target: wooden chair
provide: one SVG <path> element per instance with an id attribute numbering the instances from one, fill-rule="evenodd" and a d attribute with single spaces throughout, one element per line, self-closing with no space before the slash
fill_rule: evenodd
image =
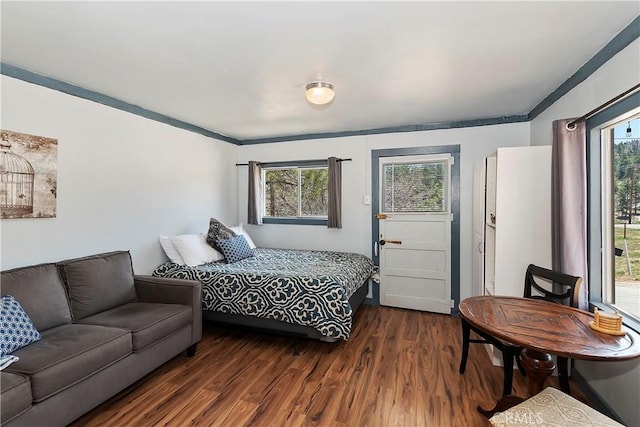
<path id="1" fill-rule="evenodd" d="M 524 284 L 524 298 L 541 299 L 574 307 L 578 306 L 579 289 L 582 282 L 582 278 L 569 275 L 530 264 L 526 270 Z M 461 363 L 459 370 L 460 374 L 464 374 L 468 355 L 469 343 L 476 343 L 491 344 L 502 352 L 504 371 L 503 395 L 511 394 L 513 377 L 513 361 L 515 356 L 520 371 L 524 376 L 525 372 L 518 357 L 523 348 L 511 344 L 488 334 L 468 324 L 465 320 L 461 318 L 463 342 Z M 568 362 L 566 358 L 558 357 L 557 362 L 560 385 L 564 393 L 570 393 L 568 373 Z M 479 339 L 470 339 L 470 333 L 472 329 Z"/>

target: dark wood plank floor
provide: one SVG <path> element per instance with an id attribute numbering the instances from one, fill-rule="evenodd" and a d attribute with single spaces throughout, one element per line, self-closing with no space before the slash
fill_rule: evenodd
<path id="1" fill-rule="evenodd" d="M 363 306 L 356 316 L 354 328 L 349 342 L 331 343 L 300 341 L 301 356 L 293 356 L 293 342 L 290 338 L 225 328 L 205 323 L 202 340 L 195 357 L 178 356 L 136 384 L 75 422 L 73 426 L 149 426 L 153 425 L 262 426 L 485 426 L 489 423 L 475 411 L 477 404 L 490 408 L 502 390 L 502 368 L 492 366 L 485 350 L 480 345 L 471 345 L 466 374 L 458 375 L 461 346 L 459 318 L 385 307 Z M 514 370 L 514 393 L 526 396 L 526 379 Z M 558 387 L 555 376 L 547 384 Z"/>

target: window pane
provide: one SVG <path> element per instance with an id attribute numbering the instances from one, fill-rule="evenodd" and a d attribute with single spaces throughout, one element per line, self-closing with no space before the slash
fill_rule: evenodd
<path id="1" fill-rule="evenodd" d="M 265 171 L 265 216 L 280 217 L 298 216 L 298 184 L 297 169 L 292 168 L 290 169 L 274 169 Z"/>
<path id="2" fill-rule="evenodd" d="M 446 161 L 431 162 L 400 164 L 384 164 L 383 169 L 384 178 L 383 199 L 384 212 L 447 212 L 448 180 L 448 166 Z"/>
<path id="3" fill-rule="evenodd" d="M 301 179 L 301 216 L 327 216 L 328 206 L 328 169 L 324 168 L 320 169 L 300 169 Z"/>
<path id="4" fill-rule="evenodd" d="M 613 289 L 606 289 L 611 286 L 608 280 L 603 280 L 605 298 L 605 302 L 613 303 L 621 309 L 640 318 L 640 138 L 640 118 L 615 126 L 613 134 L 613 161 L 610 172 L 603 171 L 603 176 L 612 176 L 611 185 L 613 196 L 613 201 L 609 215 L 613 216 L 612 221 L 614 225 L 614 239 L 607 239 L 605 235 L 602 241 L 614 243 L 609 249 L 609 254 L 615 254 L 615 271 Z M 631 128 L 631 132 L 627 132 L 627 128 Z M 608 226 L 605 230 L 611 230 Z"/>

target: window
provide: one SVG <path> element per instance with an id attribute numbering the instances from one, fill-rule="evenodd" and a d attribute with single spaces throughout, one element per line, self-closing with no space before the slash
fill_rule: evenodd
<path id="1" fill-rule="evenodd" d="M 304 166 L 268 167 L 263 168 L 264 196 L 264 216 L 263 220 L 267 223 L 290 223 L 326 225 L 327 221 L 328 199 L 328 166 Z"/>
<path id="2" fill-rule="evenodd" d="M 413 212 L 426 213 L 430 212 L 439 213 L 448 212 L 448 183 L 449 165 L 447 160 L 436 160 L 432 161 L 393 163 L 386 163 L 382 165 L 382 172 L 384 178 L 382 196 L 383 211 L 389 213 L 406 213 Z"/>
<path id="3" fill-rule="evenodd" d="M 602 308 L 608 306 L 617 310 L 625 316 L 625 322 L 633 327 L 640 327 L 640 109 L 635 98 L 636 105 L 631 99 L 611 107 L 587 122 L 589 134 L 589 254 L 590 298 L 591 303 Z"/>

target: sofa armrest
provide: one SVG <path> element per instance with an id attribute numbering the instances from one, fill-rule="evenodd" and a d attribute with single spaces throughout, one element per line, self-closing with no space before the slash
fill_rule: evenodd
<path id="1" fill-rule="evenodd" d="M 196 343 L 201 339 L 202 331 L 202 305 L 201 301 L 202 285 L 200 281 L 157 277 L 142 275 L 135 275 L 134 280 L 137 296 L 141 302 L 157 303 L 180 304 L 192 307 L 193 314 L 192 333 L 192 344 Z"/>

